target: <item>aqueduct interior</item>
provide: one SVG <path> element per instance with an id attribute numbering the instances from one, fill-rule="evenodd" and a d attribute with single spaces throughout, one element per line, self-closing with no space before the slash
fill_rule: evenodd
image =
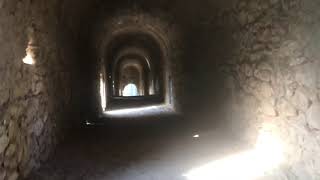
<path id="1" fill-rule="evenodd" d="M 153 179 L 182 180 L 320 180 L 320 23 L 319 2 L 315 0 L 204 0 L 200 1 L 184 0 L 46 0 L 0 0 L 0 180 L 149 180 Z"/>

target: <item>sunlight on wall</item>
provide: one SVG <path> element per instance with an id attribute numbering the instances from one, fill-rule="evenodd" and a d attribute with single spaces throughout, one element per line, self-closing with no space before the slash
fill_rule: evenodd
<path id="1" fill-rule="evenodd" d="M 223 159 L 211 162 L 200 167 L 195 168 L 190 171 L 184 175 L 189 180 L 215 180 L 213 179 L 222 180 L 255 180 L 262 177 L 269 172 L 276 169 L 278 167 L 284 162 L 283 145 L 279 139 L 270 131 L 270 127 L 271 126 L 267 125 L 260 131 L 255 148 L 238 154 L 232 155 Z"/>
<path id="2" fill-rule="evenodd" d="M 105 85 L 105 81 L 102 73 L 100 73 L 100 93 L 101 103 L 101 107 L 103 111 L 106 109 L 106 98 Z"/>
<path id="3" fill-rule="evenodd" d="M 192 137 L 195 138 L 199 138 L 201 136 L 198 134 L 196 134 Z"/>
<path id="4" fill-rule="evenodd" d="M 35 61 L 34 60 L 30 54 L 31 53 L 27 53 L 27 55 L 23 58 L 22 62 L 23 60 L 23 63 L 31 65 L 35 64 Z"/>
<path id="5" fill-rule="evenodd" d="M 34 65 L 36 61 L 35 58 L 36 60 L 37 55 L 39 55 L 39 49 L 38 47 L 31 44 L 31 39 L 26 49 L 26 56 L 22 59 L 23 63 L 30 65 Z"/>

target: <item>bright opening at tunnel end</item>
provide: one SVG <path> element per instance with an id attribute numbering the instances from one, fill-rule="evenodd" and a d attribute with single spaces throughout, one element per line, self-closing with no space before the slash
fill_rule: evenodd
<path id="1" fill-rule="evenodd" d="M 256 180 L 263 177 L 267 174 L 280 167 L 281 164 L 284 163 L 284 146 L 278 137 L 271 132 L 266 130 L 261 130 L 258 136 L 256 144 L 254 148 L 249 150 L 237 153 L 218 160 L 213 161 L 199 167 L 194 168 L 182 176 L 187 177 L 187 180 Z"/>

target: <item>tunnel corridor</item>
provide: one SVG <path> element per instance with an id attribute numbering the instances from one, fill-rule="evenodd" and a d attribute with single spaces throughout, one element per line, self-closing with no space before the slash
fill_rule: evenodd
<path id="1" fill-rule="evenodd" d="M 0 180 L 217 180 L 320 180 L 320 23 L 319 2 L 315 0 L 204 0 L 200 1 L 182 0 L 45 0 L 0 0 Z"/>

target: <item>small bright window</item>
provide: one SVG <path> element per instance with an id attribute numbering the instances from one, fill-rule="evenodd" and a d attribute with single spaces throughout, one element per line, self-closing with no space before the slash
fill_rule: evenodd
<path id="1" fill-rule="evenodd" d="M 129 83 L 131 84 L 127 84 L 123 90 L 123 96 L 138 96 L 138 90 L 135 84 Z"/>

